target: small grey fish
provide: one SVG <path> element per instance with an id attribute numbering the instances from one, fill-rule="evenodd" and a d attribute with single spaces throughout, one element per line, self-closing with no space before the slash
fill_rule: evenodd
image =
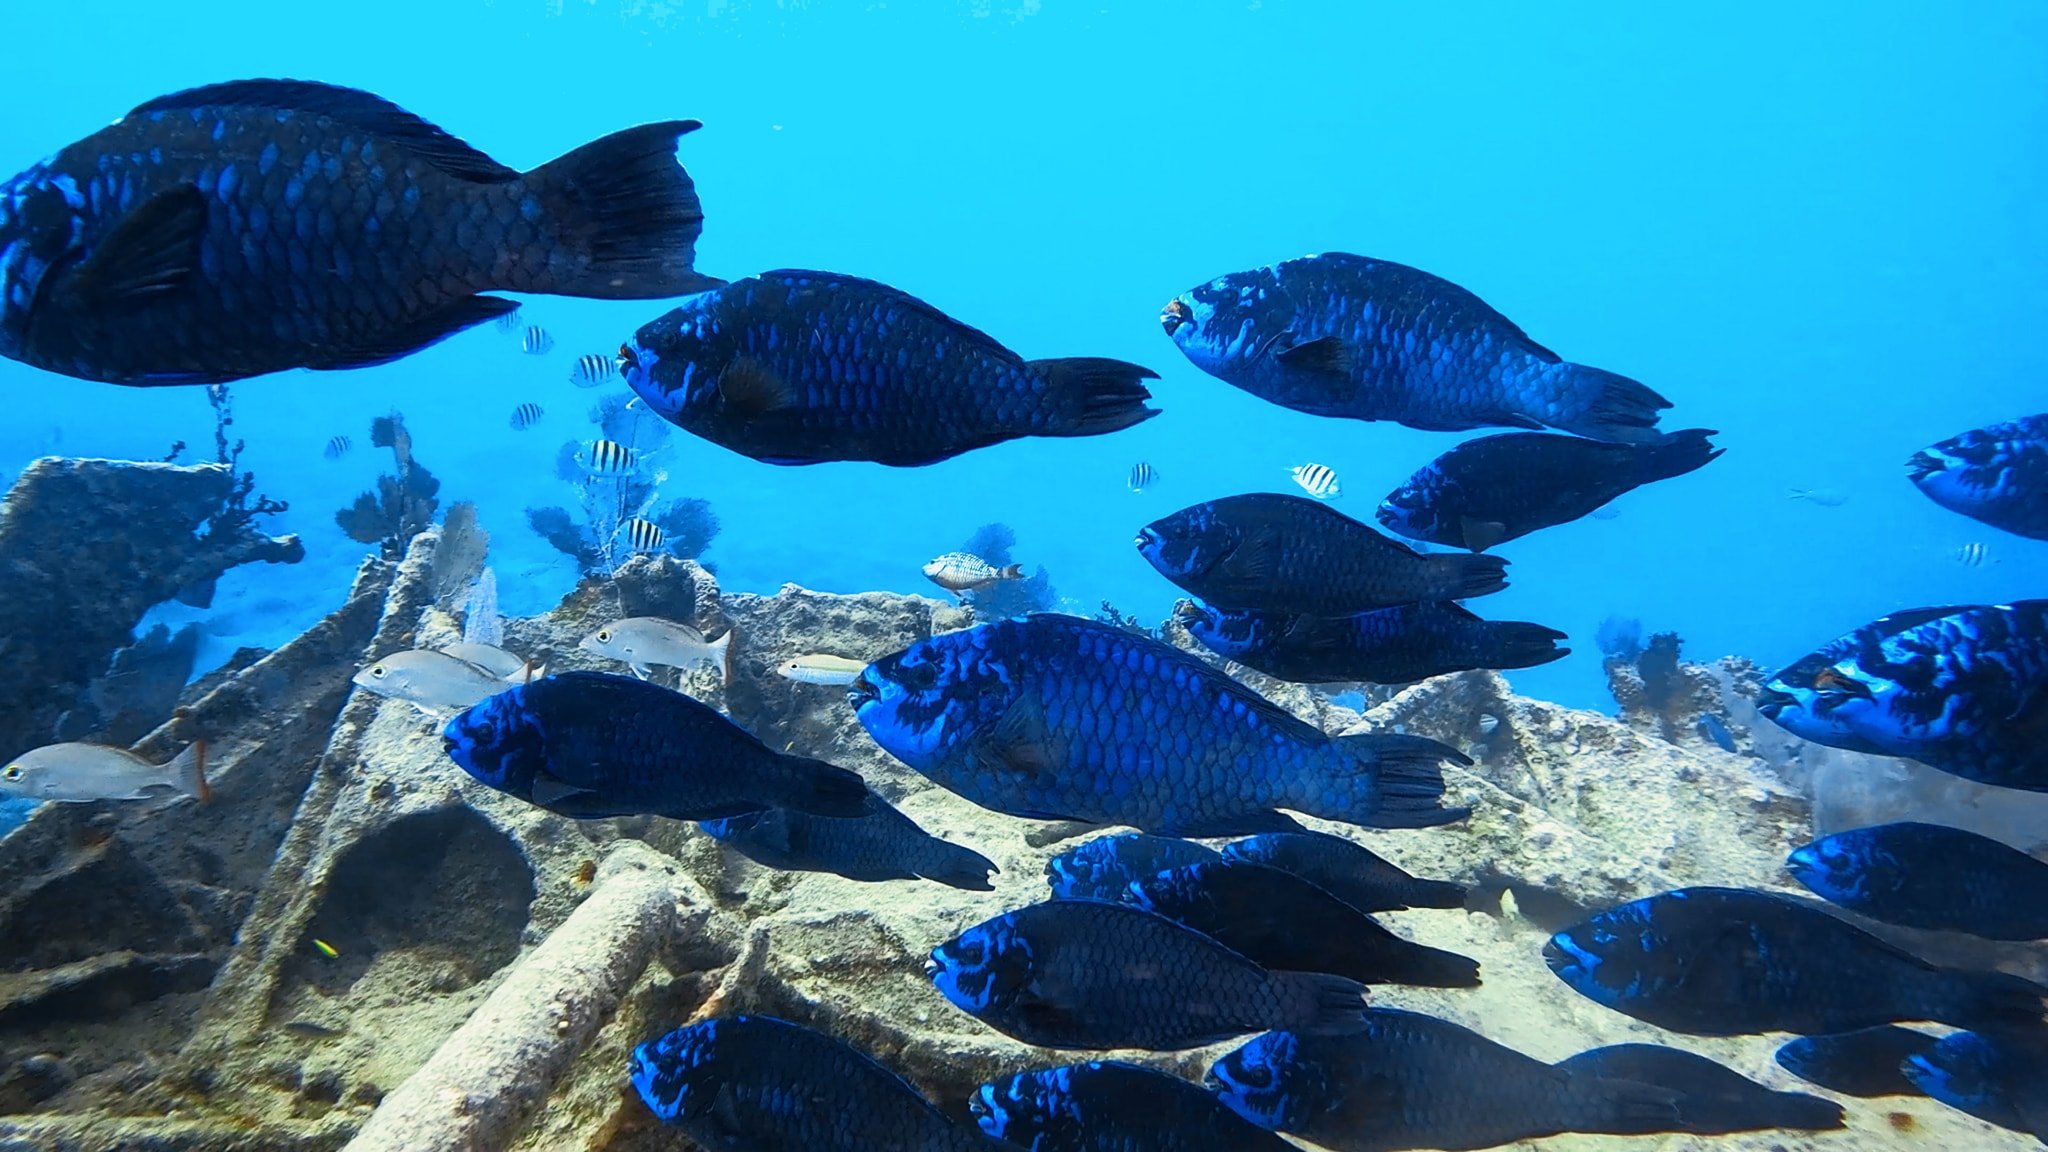
<path id="1" fill-rule="evenodd" d="M 1341 486 L 1337 474 L 1327 466 L 1315 463 L 1308 463 L 1290 468 L 1289 472 L 1295 483 L 1311 496 L 1320 500 L 1330 499 L 1341 495 Z"/>
<path id="2" fill-rule="evenodd" d="M 1795 488 L 1788 490 L 1788 499 L 1805 500 L 1818 506 L 1831 508 L 1843 506 L 1849 499 L 1848 494 L 1840 489 L 1824 487 L 1811 489 Z"/>
<path id="3" fill-rule="evenodd" d="M 614 357 L 596 353 L 579 356 L 570 374 L 570 383 L 579 388 L 592 388 L 602 386 L 617 375 L 617 363 Z"/>
<path id="4" fill-rule="evenodd" d="M 1156 470 L 1147 462 L 1141 461 L 1132 466 L 1127 482 L 1130 490 L 1134 492 L 1143 492 L 1160 478 Z"/>
<path id="5" fill-rule="evenodd" d="M 327 442 L 323 453 L 326 459 L 335 460 L 347 454 L 353 445 L 349 437 L 345 435 L 336 435 Z"/>
<path id="6" fill-rule="evenodd" d="M 345 1028 L 329 1026 L 312 1020 L 297 1019 L 286 1022 L 283 1026 L 285 1030 L 294 1034 L 314 1039 L 333 1039 L 345 1034 Z"/>
<path id="7" fill-rule="evenodd" d="M 515 307 L 511 310 L 502 313 L 494 320 L 494 326 L 498 332 L 507 335 L 518 333 L 522 327 L 523 309 Z"/>
<path id="8" fill-rule="evenodd" d="M 579 649 L 626 663 L 636 676 L 645 680 L 651 666 L 666 666 L 687 669 L 706 663 L 720 668 L 725 680 L 729 683 L 731 672 L 731 643 L 735 631 L 730 629 L 717 642 L 707 641 L 702 632 L 693 627 L 657 617 L 631 617 L 619 620 L 583 638 L 579 643 Z"/>
<path id="9" fill-rule="evenodd" d="M 1723 751 L 1732 754 L 1738 754 L 1738 748 L 1731 733 L 1723 721 L 1713 714 L 1701 714 L 1697 724 L 1697 730 L 1702 740 L 1712 743 Z"/>
<path id="10" fill-rule="evenodd" d="M 618 532 L 633 553 L 650 553 L 662 550 L 666 542 L 666 533 L 659 525 L 642 518 L 635 517 L 622 523 Z"/>
<path id="11" fill-rule="evenodd" d="M 0 798 L 77 803 L 105 800 L 141 800 L 181 794 L 208 802 L 212 794 L 205 773 L 205 742 L 196 740 L 168 763 L 158 766 L 122 748 L 86 743 L 58 743 L 27 751 L 0 769 Z"/>
<path id="12" fill-rule="evenodd" d="M 521 350 L 528 355 L 545 355 L 554 348 L 554 339 L 545 329 L 537 325 L 526 327 L 521 339 Z"/>
<path id="13" fill-rule="evenodd" d="M 509 419 L 510 427 L 516 431 L 523 431 L 532 427 L 540 421 L 545 414 L 544 409 L 538 403 L 525 402 L 516 406 Z"/>
<path id="14" fill-rule="evenodd" d="M 1979 541 L 1958 546 L 1952 554 L 1955 561 L 1964 567 L 1980 567 L 1988 563 L 1996 563 L 1987 546 Z"/>
<path id="15" fill-rule="evenodd" d="M 491 645 L 465 642 L 459 642 L 441 647 L 438 651 L 477 666 L 493 675 L 514 683 L 522 682 L 545 674 L 545 665 L 519 656 L 502 648 Z"/>
<path id="16" fill-rule="evenodd" d="M 778 675 L 800 683 L 829 686 L 842 686 L 852 683 L 867 666 L 867 662 L 829 654 L 813 654 L 794 658 L 777 665 Z"/>
<path id="17" fill-rule="evenodd" d="M 432 716 L 465 709 L 509 687 L 503 679 L 474 664 L 443 652 L 418 649 L 392 654 L 355 673 L 352 683 L 379 696 L 407 701 Z"/>

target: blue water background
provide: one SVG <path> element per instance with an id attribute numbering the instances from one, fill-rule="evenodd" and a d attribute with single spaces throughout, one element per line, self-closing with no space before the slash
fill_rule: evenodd
<path id="1" fill-rule="evenodd" d="M 1187 365 L 1156 325 L 1162 302 L 1213 275 L 1320 250 L 1350 250 L 1418 265 L 1471 288 L 1564 356 L 1635 376 L 1676 401 L 1666 427 L 1717 427 L 1729 454 L 1703 472 L 1624 497 L 1617 517 L 1565 526 L 1506 546 L 1514 587 L 1472 605 L 1489 617 L 1540 621 L 1573 634 L 1572 659 L 1513 676 L 1522 691 L 1591 707 L 1607 704 L 1591 636 L 1609 613 L 1680 632 L 1698 658 L 1736 651 L 1773 665 L 1898 606 L 2041 595 L 2048 545 L 2012 538 L 1933 506 L 1903 479 L 1909 452 L 1958 430 L 2043 409 L 2048 352 L 2048 89 L 2039 83 L 2048 5 L 1712 5 L 969 3 L 824 4 L 361 0 L 346 4 L 12 4 L 0 17 L 12 98 L 0 103 L 0 170 L 14 172 L 152 96 L 204 82 L 272 74 L 373 89 L 521 169 L 628 124 L 686 115 L 708 125 L 681 146 L 709 213 L 699 267 L 730 278 L 784 265 L 842 270 L 894 283 L 995 334 L 1027 356 L 1113 355 L 1154 366 L 1165 417 L 1107 439 L 1015 442 L 927 469 L 767 467 L 679 434 L 663 493 L 709 497 L 725 527 L 710 553 L 727 590 L 931 591 L 917 567 L 991 519 L 1016 527 L 1019 560 L 1046 567 L 1075 610 L 1104 600 L 1156 620 L 1177 595 L 1131 548 L 1136 527 L 1183 504 L 1243 490 L 1288 490 L 1287 466 L 1315 460 L 1338 469 L 1344 510 L 1367 520 L 1380 495 L 1460 436 L 1296 415 L 1239 393 Z M 345 374 L 288 374 L 235 385 L 235 412 L 262 490 L 293 503 L 273 528 L 305 535 L 307 562 L 232 573 L 208 618 L 212 659 L 238 644 L 276 644 L 338 604 L 361 555 L 331 520 L 389 462 L 368 446 L 367 420 L 399 407 L 447 500 L 479 502 L 508 612 L 543 611 L 571 585 L 572 566 L 525 527 L 526 506 L 574 502 L 552 464 L 597 395 L 566 382 L 575 355 L 608 351 L 665 305 L 535 299 L 526 312 L 558 339 L 551 357 L 529 358 L 488 327 L 391 366 Z M 155 457 L 180 438 L 205 457 L 212 425 L 201 389 L 119 390 L 0 363 L 0 469 L 45 453 Z M 1165 478 L 1144 495 L 1125 491 L 1125 473 L 1142 458 Z M 538 430 L 513 433 L 506 418 L 524 400 L 549 410 Z M 1993 563 L 1967 568 L 1951 553 L 1972 540 L 1988 543 Z M 1791 488 L 1838 489 L 1839 508 L 1787 498 Z M 339 433 L 357 449 L 334 463 L 320 449 Z"/>

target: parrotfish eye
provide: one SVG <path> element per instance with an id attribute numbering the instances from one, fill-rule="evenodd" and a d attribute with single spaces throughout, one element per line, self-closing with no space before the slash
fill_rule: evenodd
<path id="1" fill-rule="evenodd" d="M 904 685 L 913 691 L 925 691 L 935 687 L 939 674 L 936 665 L 921 662 L 917 663 L 907 663 L 902 666 L 901 675 Z"/>
<path id="2" fill-rule="evenodd" d="M 622 344 L 619 349 L 615 360 L 617 369 L 622 375 L 626 373 L 631 369 L 638 367 L 638 356 L 628 344 Z"/>

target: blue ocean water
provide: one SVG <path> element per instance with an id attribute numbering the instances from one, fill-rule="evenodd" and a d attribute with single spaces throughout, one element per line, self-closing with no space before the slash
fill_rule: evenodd
<path id="1" fill-rule="evenodd" d="M 1103 601 L 1156 620 L 1178 595 L 1130 547 L 1135 527 L 1181 505 L 1242 490 L 1289 490 L 1288 466 L 1320 461 L 1343 477 L 1339 508 L 1367 520 L 1380 495 L 1459 437 L 1295 414 L 1240 393 L 1190 367 L 1158 329 L 1160 304 L 1209 277 L 1319 250 L 1355 251 L 1418 265 L 1472 289 L 1566 357 L 1635 376 L 1675 401 L 1664 426 L 1719 428 L 1728 455 L 1702 472 L 1625 496 L 1614 519 L 1581 521 L 1505 545 L 1514 587 L 1475 605 L 1488 617 L 1540 621 L 1573 634 L 1573 658 L 1513 676 L 1521 691 L 1584 706 L 1607 704 L 1592 633 L 1612 613 L 1685 635 L 1692 656 L 1737 652 L 1776 665 L 1888 609 L 2039 594 L 2048 545 L 2009 537 L 1933 506 L 1904 480 L 1907 454 L 1953 432 L 2039 410 L 2048 351 L 2034 338 L 2048 305 L 2048 92 L 2037 82 L 2048 7 L 1992 2 L 1954 11 L 1844 4 L 1640 9 L 1632 6 L 1034 3 L 773 4 L 718 0 L 376 0 L 291 7 L 231 1 L 199 7 L 120 3 L 12 6 L 2 16 L 14 98 L 0 104 L 0 171 L 14 172 L 154 95 L 221 79 L 282 74 L 372 89 L 522 169 L 632 122 L 687 116 L 706 122 L 680 149 L 707 206 L 699 267 L 727 278 L 786 265 L 847 271 L 901 286 L 1034 356 L 1113 355 L 1155 367 L 1164 417 L 1111 438 L 1013 442 L 928 468 L 768 467 L 682 435 L 664 461 L 664 495 L 708 498 L 724 527 L 708 555 L 727 590 L 933 591 L 918 566 L 992 520 L 1015 527 L 1018 557 L 1085 614 Z M 567 383 L 577 354 L 608 351 L 665 306 L 541 298 L 525 311 L 557 339 L 552 355 L 531 358 L 487 326 L 394 365 L 346 374 L 291 373 L 234 385 L 235 410 L 261 490 L 293 505 L 270 528 L 306 537 L 303 565 L 239 569 L 208 612 L 209 656 L 285 639 L 337 604 L 364 550 L 332 521 L 388 462 L 368 446 L 367 421 L 400 408 L 447 501 L 478 502 L 507 612 L 540 611 L 570 587 L 574 566 L 526 528 L 526 507 L 574 502 L 553 461 L 597 395 Z M 174 439 L 205 448 L 212 420 L 202 389 L 115 389 L 0 363 L 0 469 L 49 453 L 160 458 Z M 539 428 L 515 433 L 506 418 L 529 400 L 548 410 Z M 1164 478 L 1142 495 L 1123 484 L 1139 459 Z M 1954 550 L 1985 542 L 1991 561 L 1966 567 Z M 1790 498 L 1792 489 L 1832 489 L 1838 505 Z M 338 462 L 320 451 L 338 433 L 357 442 Z"/>

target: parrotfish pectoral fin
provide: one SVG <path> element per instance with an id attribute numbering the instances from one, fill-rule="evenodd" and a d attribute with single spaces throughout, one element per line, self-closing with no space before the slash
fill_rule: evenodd
<path id="1" fill-rule="evenodd" d="M 207 223 L 206 195 L 191 185 L 182 185 L 160 192 L 126 215 L 75 271 L 65 288 L 82 307 L 102 310 L 132 307 L 181 287 L 198 270 L 199 242 Z"/>
<path id="2" fill-rule="evenodd" d="M 1040 702 L 1027 697 L 1019 697 L 1013 702 L 977 749 L 986 760 L 1005 767 L 1016 773 L 1035 776 L 1056 771 L 1066 762 L 1065 746 L 1050 732 Z"/>
<path id="3" fill-rule="evenodd" d="M 1337 375 L 1348 375 L 1352 368 L 1352 354 L 1342 340 L 1334 336 L 1325 336 L 1278 350 L 1274 358 L 1281 364 L 1291 369 Z"/>
<path id="4" fill-rule="evenodd" d="M 740 355 L 719 375 L 718 390 L 723 410 L 733 416 L 757 416 L 798 406 L 799 396 L 791 384 L 767 365 L 753 357 Z"/>
<path id="5" fill-rule="evenodd" d="M 531 790 L 531 798 L 534 803 L 543 806 L 553 806 L 582 795 L 590 794 L 593 790 L 569 783 L 545 772 L 537 772 Z"/>
<path id="6" fill-rule="evenodd" d="M 1461 517 L 1461 530 L 1465 547 L 1474 552 L 1483 552 L 1488 548 L 1500 543 L 1507 537 L 1506 525 L 1498 521 L 1479 520 L 1469 517 Z"/>
<path id="7" fill-rule="evenodd" d="M 371 366 L 395 361 L 470 328 L 517 310 L 520 306 L 517 302 L 489 296 L 466 296 L 453 301 L 439 309 L 405 324 L 382 330 L 354 345 L 322 350 L 310 367 L 325 370 L 344 370 Z"/>

